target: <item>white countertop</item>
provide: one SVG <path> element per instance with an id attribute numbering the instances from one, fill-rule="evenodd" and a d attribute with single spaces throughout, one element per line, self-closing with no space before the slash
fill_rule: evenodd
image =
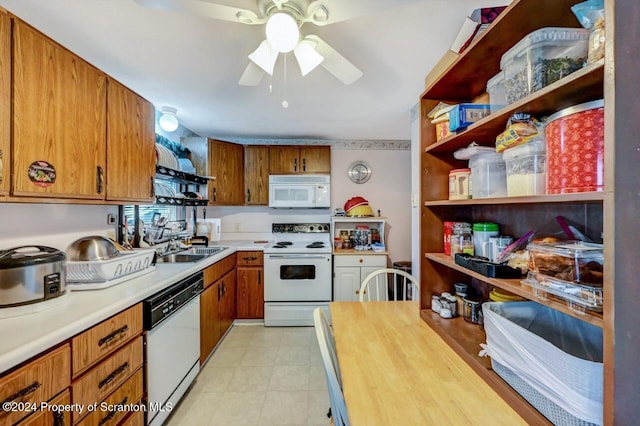
<path id="1" fill-rule="evenodd" d="M 5 371 L 75 335 L 113 315 L 139 302 L 174 283 L 203 269 L 237 251 L 261 251 L 267 244 L 257 244 L 252 241 L 229 240 L 212 242 L 210 246 L 229 247 L 217 254 L 195 263 L 160 263 L 156 265 L 155 271 L 105 289 L 67 292 L 63 296 L 47 301 L 15 308 L 3 308 L 27 310 L 29 306 L 40 311 L 6 318 L 10 311 L 0 312 L 5 318 L 0 319 L 0 373 Z"/>

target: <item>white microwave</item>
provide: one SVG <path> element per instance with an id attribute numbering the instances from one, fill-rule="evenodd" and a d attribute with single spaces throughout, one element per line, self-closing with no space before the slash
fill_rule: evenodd
<path id="1" fill-rule="evenodd" d="M 269 207 L 276 208 L 330 208 L 330 175 L 269 175 Z"/>

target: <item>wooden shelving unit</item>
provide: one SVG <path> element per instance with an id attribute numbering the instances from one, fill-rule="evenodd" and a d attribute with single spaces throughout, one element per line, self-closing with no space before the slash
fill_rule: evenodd
<path id="1" fill-rule="evenodd" d="M 492 287 L 499 287 L 604 329 L 604 424 L 633 424 L 640 415 L 640 406 L 632 402 L 640 400 L 640 373 L 636 367 L 640 337 L 635 330 L 640 322 L 639 297 L 637 281 L 640 271 L 636 248 L 640 227 L 636 212 L 640 210 L 640 199 L 637 195 L 637 183 L 640 179 L 637 154 L 638 144 L 640 99 L 632 88 L 637 86 L 637 76 L 640 72 L 640 50 L 632 35 L 623 30 L 639 24 L 640 3 L 605 0 L 607 44 L 605 58 L 578 71 L 492 114 L 457 134 L 438 141 L 427 113 L 440 102 L 454 103 L 470 102 L 484 94 L 487 81 L 499 71 L 501 55 L 528 34 L 542 27 L 580 27 L 570 8 L 581 0 L 514 0 L 492 25 L 465 50 L 420 96 L 421 184 L 421 316 L 448 344 L 531 424 L 542 424 L 547 420 L 495 374 L 485 359 L 478 358 L 479 344 L 486 340 L 482 328 L 459 319 L 444 320 L 430 310 L 431 295 L 453 290 L 453 283 L 460 281 L 469 282 L 474 292 L 485 295 Z M 494 146 L 496 135 L 503 131 L 510 115 L 516 112 L 528 112 L 540 118 L 570 106 L 605 98 L 605 187 L 604 192 L 448 201 L 448 172 L 455 168 L 466 167 L 467 162 L 454 159 L 453 152 L 474 142 L 486 146 Z M 488 278 L 456 264 L 450 257 L 443 254 L 443 222 L 448 220 L 493 221 L 500 224 L 501 233 L 517 236 L 555 222 L 558 214 L 579 225 L 596 239 L 603 233 L 605 250 L 604 313 L 588 311 L 583 314 L 573 311 L 560 299 L 538 299 L 531 288 L 515 280 Z"/>

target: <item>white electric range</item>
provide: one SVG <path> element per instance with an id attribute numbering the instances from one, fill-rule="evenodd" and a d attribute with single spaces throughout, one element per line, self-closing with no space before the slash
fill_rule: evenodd
<path id="1" fill-rule="evenodd" d="M 273 223 L 272 227 L 273 243 L 264 249 L 264 272 L 265 276 L 264 293 L 264 326 L 313 326 L 313 311 L 318 307 L 322 307 L 328 312 L 328 307 L 332 297 L 332 257 L 330 223 Z"/>

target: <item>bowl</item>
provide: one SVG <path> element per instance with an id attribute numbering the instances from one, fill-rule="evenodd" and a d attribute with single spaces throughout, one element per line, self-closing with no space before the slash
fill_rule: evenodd
<path id="1" fill-rule="evenodd" d="M 114 242 L 107 238 L 100 236 L 87 236 L 79 239 L 70 244 L 67 248 L 67 256 L 69 261 L 97 261 L 110 259 L 119 255 L 119 251 Z"/>

